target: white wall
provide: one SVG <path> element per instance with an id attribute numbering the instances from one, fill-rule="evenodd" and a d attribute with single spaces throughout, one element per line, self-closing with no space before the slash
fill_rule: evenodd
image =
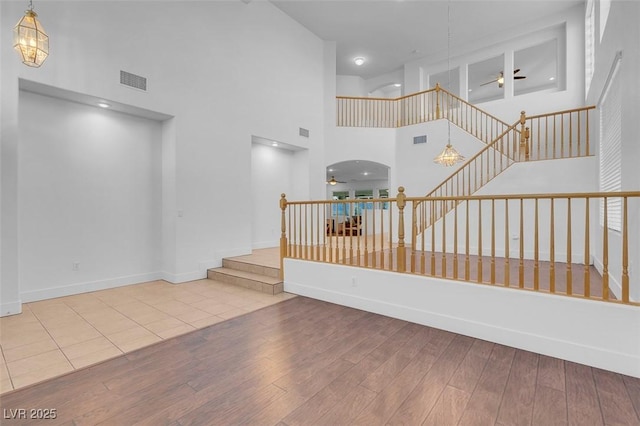
<path id="1" fill-rule="evenodd" d="M 433 159 L 442 152 L 448 142 L 448 121 L 444 119 L 405 127 L 397 128 L 396 147 L 396 161 L 394 169 L 393 197 L 398 186 L 404 186 L 406 195 L 419 197 L 424 196 L 432 190 L 449 176 L 454 173 L 459 165 L 451 167 L 447 167 L 434 163 Z M 451 123 L 451 144 L 466 158 L 470 158 L 487 145 Z M 413 137 L 427 134 L 427 143 L 413 145 Z"/>
<path id="2" fill-rule="evenodd" d="M 622 177 L 622 190 L 635 191 L 640 190 L 640 174 L 637 167 L 640 162 L 640 145 L 637 140 L 640 133 L 640 121 L 637 114 L 640 109 L 640 49 L 639 45 L 640 33 L 637 23 L 640 18 L 640 3 L 631 1 L 612 1 L 605 31 L 599 44 L 600 35 L 596 34 L 595 69 L 589 92 L 585 101 L 589 104 L 597 104 L 602 94 L 617 52 L 623 53 L 619 77 L 623 88 L 622 95 L 622 117 L 621 121 L 622 159 L 621 171 Z M 629 271 L 632 290 L 631 297 L 636 300 L 640 300 L 640 239 L 634 236 L 640 235 L 640 202 L 630 199 L 629 222 L 629 250 L 630 256 Z M 610 258 L 617 259 L 608 266 L 614 277 L 620 277 L 622 268 L 620 258 L 621 239 L 619 232 L 609 232 Z M 594 220 L 599 231 L 596 241 L 597 249 L 595 253 L 602 253 L 602 232 L 598 216 Z M 596 111 L 595 129 L 592 133 L 597 141 L 599 135 L 598 116 Z M 598 254 L 596 258 L 596 265 L 602 269 L 602 255 Z M 599 8 L 596 4 L 596 28 L 600 28 L 599 19 Z M 596 166 L 594 173 L 598 180 L 598 170 Z M 598 151 L 599 142 L 593 145 Z"/>
<path id="3" fill-rule="evenodd" d="M 253 143 L 251 153 L 252 168 L 251 175 L 251 195 L 253 202 L 251 209 L 251 216 L 252 248 L 278 247 L 280 234 L 281 211 L 279 207 L 279 200 L 282 193 L 289 197 L 292 192 L 292 184 L 295 180 L 294 169 L 295 156 L 293 151 Z"/>
<path id="4" fill-rule="evenodd" d="M 2 260 L 1 277 L 2 305 L 19 306 L 20 280 L 18 273 L 17 201 L 19 197 L 17 180 L 18 112 L 18 78 L 174 116 L 174 122 L 163 126 L 163 145 L 173 151 L 162 158 L 163 193 L 175 193 L 175 200 L 163 200 L 163 231 L 176 234 L 163 236 L 163 277 L 173 282 L 205 277 L 207 267 L 219 265 L 223 256 L 248 253 L 252 246 L 250 206 L 251 135 L 255 134 L 309 149 L 310 155 L 302 197 L 321 197 L 324 192 L 324 103 L 317 100 L 323 99 L 326 82 L 325 51 L 323 42 L 268 2 L 200 2 L 196 5 L 175 1 L 153 3 L 96 1 L 88 2 L 64 2 L 51 1 L 37 5 L 37 11 L 51 38 L 51 54 L 41 69 L 32 69 L 20 64 L 11 46 L 10 37 L 2 37 L 1 54 L 2 118 L 1 122 L 2 148 Z M 24 5 L 19 2 L 1 2 L 1 27 L 10 29 L 24 12 Z M 142 92 L 118 84 L 120 69 L 147 77 L 148 91 Z M 310 138 L 304 138 L 297 134 L 299 126 L 310 130 Z M 221 200 L 235 208 L 221 208 Z"/>
<path id="5" fill-rule="evenodd" d="M 364 79 L 358 76 L 336 75 L 336 96 L 343 96 L 364 97 L 368 96 L 368 94 L 365 83 Z"/>
<path id="6" fill-rule="evenodd" d="M 25 302 L 160 278 L 161 257 L 161 123 L 50 97 L 20 91 L 19 208 L 21 222 L 19 227 L 21 294 Z M 72 269 L 77 261 L 77 270 Z"/>
<path id="7" fill-rule="evenodd" d="M 494 342 L 640 378 L 640 311 L 636 307 L 578 299 L 486 285 L 482 285 L 361 268 L 292 259 L 285 259 L 285 291 L 385 315 Z"/>

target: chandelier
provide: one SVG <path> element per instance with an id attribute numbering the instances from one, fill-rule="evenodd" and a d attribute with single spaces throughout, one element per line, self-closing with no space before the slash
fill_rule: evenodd
<path id="1" fill-rule="evenodd" d="M 24 64 L 31 67 L 40 67 L 49 55 L 49 38 L 38 19 L 36 14 L 33 9 L 32 1 L 30 0 L 29 4 L 29 8 L 14 28 L 13 47 L 19 54 Z"/>

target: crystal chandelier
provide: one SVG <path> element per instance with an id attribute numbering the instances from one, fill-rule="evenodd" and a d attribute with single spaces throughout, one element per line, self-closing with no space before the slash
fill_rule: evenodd
<path id="1" fill-rule="evenodd" d="M 21 18 L 14 28 L 14 42 L 13 47 L 19 54 L 24 64 L 31 67 L 40 67 L 49 55 L 49 38 L 38 19 L 36 14 L 33 9 L 32 1 L 30 0 L 29 5 L 29 9 L 25 12 L 25 16 Z"/>
<path id="2" fill-rule="evenodd" d="M 463 162 L 465 158 L 451 145 L 451 124 L 449 120 L 447 120 L 448 130 L 448 142 L 445 148 L 438 156 L 434 158 L 434 163 L 440 164 L 446 166 L 452 166 L 459 162 Z M 447 38 L 447 58 L 448 80 L 447 88 L 450 89 L 451 76 L 450 57 L 450 42 L 451 38 L 450 23 L 450 0 L 447 2 L 447 27 L 448 31 Z"/>

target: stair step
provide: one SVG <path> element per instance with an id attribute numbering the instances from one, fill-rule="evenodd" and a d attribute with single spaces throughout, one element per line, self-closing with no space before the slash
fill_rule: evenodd
<path id="1" fill-rule="evenodd" d="M 243 261 L 232 258 L 227 258 L 222 261 L 223 267 L 251 273 L 261 275 L 265 275 L 272 278 L 280 278 L 280 268 L 259 265 Z"/>
<path id="2" fill-rule="evenodd" d="M 227 267 L 209 269 L 207 274 L 208 278 L 214 280 L 258 291 L 269 294 L 277 294 L 283 292 L 283 283 L 280 278 L 276 278 L 261 274 L 234 269 Z"/>

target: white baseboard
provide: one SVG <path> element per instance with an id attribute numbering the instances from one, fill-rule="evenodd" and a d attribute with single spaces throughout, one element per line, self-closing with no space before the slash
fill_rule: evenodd
<path id="1" fill-rule="evenodd" d="M 22 292 L 21 297 L 23 303 L 31 302 L 72 295 L 94 291 L 107 289 L 162 279 L 162 273 L 158 272 L 146 273 L 114 278 L 103 280 L 73 284 L 69 285 L 30 291 Z"/>
<path id="2" fill-rule="evenodd" d="M 503 288 L 495 286 L 475 284 L 361 268 L 285 259 L 285 291 L 413 322 L 595 367 L 633 376 L 640 377 L 640 311 L 635 307 Z"/>
<path id="3" fill-rule="evenodd" d="M 13 315 L 20 314 L 22 311 L 22 302 L 19 300 L 11 302 L 7 302 L 0 304 L 0 317 L 8 316 Z"/>
<path id="4" fill-rule="evenodd" d="M 165 272 L 161 272 L 162 279 L 170 283 L 175 284 L 198 280 L 207 278 L 207 269 L 203 269 L 203 270 L 184 273 L 176 274 Z"/>

